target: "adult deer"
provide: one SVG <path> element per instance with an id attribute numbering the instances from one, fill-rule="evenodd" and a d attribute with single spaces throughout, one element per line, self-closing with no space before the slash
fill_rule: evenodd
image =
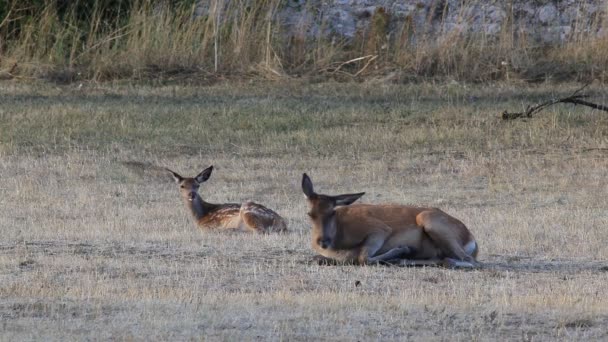
<path id="1" fill-rule="evenodd" d="M 364 264 L 370 264 L 382 262 L 397 262 L 410 265 L 445 265 L 453 267 L 474 267 L 478 265 L 476 258 L 478 251 L 478 246 L 472 234 L 463 223 L 439 209 L 387 204 L 376 205 L 368 204 L 351 204 L 364 195 L 365 192 L 332 196 L 315 193 L 310 177 L 303 173 L 302 189 L 308 201 L 310 209 L 308 214 L 312 223 L 312 248 L 321 255 L 333 261 Z"/>
<path id="2" fill-rule="evenodd" d="M 200 228 L 208 229 L 236 230 L 262 233 L 273 232 L 283 232 L 287 230 L 285 220 L 274 211 L 254 202 L 246 202 L 242 204 L 231 203 L 215 204 L 205 202 L 201 197 L 198 192 L 200 185 L 209 179 L 213 169 L 212 165 L 193 178 L 187 177 L 183 177 L 171 170 L 167 169 L 172 175 L 178 185 L 182 197 L 186 205 Z"/>

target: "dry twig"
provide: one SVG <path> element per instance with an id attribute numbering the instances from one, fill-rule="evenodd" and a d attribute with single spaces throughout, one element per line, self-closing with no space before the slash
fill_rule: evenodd
<path id="1" fill-rule="evenodd" d="M 352 77 L 356 77 L 362 73 L 375 59 L 377 59 L 378 55 L 367 55 L 361 57 L 355 58 L 341 63 L 336 67 L 329 67 L 322 70 L 323 71 L 332 74 L 340 73 Z M 341 70 L 343 66 L 351 64 L 357 62 L 363 61 L 367 60 L 364 66 L 355 73 L 354 74 Z"/>
<path id="2" fill-rule="evenodd" d="M 539 112 L 543 109 L 549 106 L 559 103 L 571 103 L 577 105 L 577 104 L 587 106 L 596 109 L 604 111 L 608 111 L 608 106 L 597 104 L 583 100 L 583 98 L 587 98 L 589 96 L 584 94 L 580 94 L 581 91 L 586 88 L 589 84 L 585 84 L 585 85 L 577 90 L 569 96 L 564 98 L 555 99 L 533 106 L 528 106 L 524 112 L 519 112 L 511 113 L 504 111 L 501 116 L 503 120 L 511 120 L 524 117 L 525 118 L 530 118 L 534 114 Z"/>

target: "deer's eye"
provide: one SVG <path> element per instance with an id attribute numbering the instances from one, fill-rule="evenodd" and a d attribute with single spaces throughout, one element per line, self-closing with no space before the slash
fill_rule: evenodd
<path id="1" fill-rule="evenodd" d="M 308 212 L 307 214 L 310 218 L 314 219 L 316 218 L 316 214 L 313 212 Z"/>
<path id="2" fill-rule="evenodd" d="M 180 188 L 184 189 L 186 187 L 184 185 L 180 185 Z"/>

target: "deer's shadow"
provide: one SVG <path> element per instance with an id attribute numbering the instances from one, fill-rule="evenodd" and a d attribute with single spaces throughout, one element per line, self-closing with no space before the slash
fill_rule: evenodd
<path id="1" fill-rule="evenodd" d="M 515 272 L 538 273 L 563 273 L 570 274 L 586 272 L 608 272 L 608 262 L 593 260 L 555 259 L 537 259 L 530 257 L 523 256 L 501 255 L 492 254 L 485 259 L 480 260 L 479 267 L 472 268 L 447 266 L 440 262 L 433 263 L 422 260 L 417 260 L 403 259 L 380 263 L 373 266 L 402 267 L 412 268 L 419 267 L 432 267 L 453 269 L 479 271 L 485 271 L 504 272 L 508 271 Z M 307 263 L 325 266 L 352 266 L 357 264 L 349 263 L 344 263 L 320 256 L 315 256 L 307 260 Z"/>

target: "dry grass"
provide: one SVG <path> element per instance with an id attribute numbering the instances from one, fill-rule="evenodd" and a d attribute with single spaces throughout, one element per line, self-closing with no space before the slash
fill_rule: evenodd
<path id="1" fill-rule="evenodd" d="M 378 84 L 268 85 L 226 84 L 209 88 L 172 87 L 86 86 L 82 88 L 0 84 L 0 228 L 0 312 L 3 340 L 127 339 L 290 340 L 498 340 L 605 340 L 608 320 L 607 277 L 608 240 L 606 132 L 608 125 L 606 114 L 572 106 L 553 107 L 531 121 L 499 122 L 498 113 L 550 96 L 569 93 L 578 86 L 544 86 L 536 88 L 498 85 L 476 88 L 457 84 L 404 86 Z M 469 272 L 432 268 L 321 266 L 306 263 L 311 256 L 305 205 L 299 186 L 301 172 L 309 172 L 321 193 L 367 191 L 363 202 L 422 203 L 442 208 L 465 222 L 479 240 L 484 269 Z M 289 220 L 290 234 L 261 236 L 202 233 L 196 230 L 181 203 L 174 183 L 159 168 L 167 165 L 186 176 L 213 163 L 217 169 L 201 191 L 210 202 L 256 200 L 282 213 Z M 607 102 L 598 88 L 590 88 L 598 102 Z"/>
<path id="2" fill-rule="evenodd" d="M 77 2 L 63 10 L 57 10 L 59 1 L 48 1 L 32 5 L 26 1 L 10 0 L 0 6 L 0 79 L 44 78 L 62 84 L 85 80 L 108 80 L 125 79 L 164 84 L 191 82 L 207 84 L 223 78 L 285 79 L 292 78 L 351 80 L 384 78 L 399 82 L 411 80 L 439 79 L 477 81 L 522 79 L 537 82 L 547 80 L 605 80 L 608 67 L 608 39 L 598 33 L 604 30 L 605 14 L 600 11 L 593 15 L 583 16 L 574 24 L 570 35 L 565 41 L 549 45 L 538 42 L 520 27 L 508 5 L 499 31 L 495 34 L 461 32 L 450 23 L 438 20 L 431 25 L 431 17 L 439 14 L 442 4 L 429 14 L 429 26 L 435 26 L 436 32 L 426 33 L 416 31 L 411 16 L 390 28 L 391 12 L 380 7 L 371 14 L 367 29 L 359 29 L 352 41 L 342 41 L 328 35 L 318 36 L 307 34 L 305 27 L 295 31 L 287 26 L 281 11 L 288 3 L 279 0 L 241 1 L 208 0 L 206 10 L 200 13 L 186 1 L 172 3 L 167 1 L 121 1 L 123 11 L 116 19 L 105 12 L 117 10 L 114 2 L 96 0 L 88 7 Z M 474 26 L 481 1 L 463 2 L 457 22 Z M 318 29 L 325 32 L 330 23 L 323 21 Z M 316 15 L 318 9 L 308 8 L 308 15 Z M 577 7 L 586 8 L 586 1 L 579 0 Z"/>

